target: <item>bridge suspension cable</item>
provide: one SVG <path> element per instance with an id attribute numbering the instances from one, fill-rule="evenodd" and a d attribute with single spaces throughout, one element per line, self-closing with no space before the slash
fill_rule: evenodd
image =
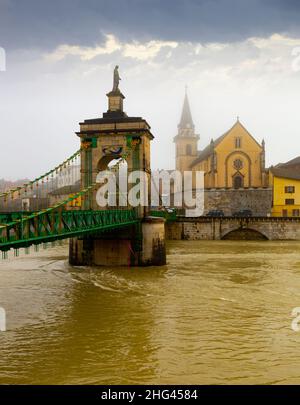
<path id="1" fill-rule="evenodd" d="M 81 149 L 79 149 L 73 154 L 68 158 L 65 160 L 60 164 L 49 171 L 29 182 L 24 184 L 23 186 L 18 187 L 8 190 L 4 192 L 0 193 L 0 198 L 3 197 L 8 196 L 16 192 L 20 192 L 25 189 L 31 187 L 35 184 L 44 179 L 45 179 L 51 175 L 56 173 L 64 168 L 72 161 L 77 157 L 78 157 L 81 151 Z"/>
<path id="2" fill-rule="evenodd" d="M 8 217 L 6 219 L 1 213 L 0 218 L 1 223 L 0 226 L 0 251 L 2 251 L 2 258 L 7 258 L 7 251 L 11 249 L 15 250 L 15 256 L 18 256 L 19 248 L 25 248 L 25 253 L 29 253 L 29 248 L 32 244 L 36 247 L 40 244 L 44 244 L 74 237 L 101 232 L 111 229 L 137 224 L 139 221 L 135 210 L 131 209 L 85 210 L 66 210 L 61 208 L 73 200 L 88 193 L 97 183 L 92 184 L 74 195 L 50 208 L 24 216 L 11 222 Z"/>
<path id="3" fill-rule="evenodd" d="M 22 210 L 26 211 L 31 210 L 39 211 L 41 208 L 45 208 L 49 206 L 49 193 L 56 189 L 65 185 L 73 185 L 77 182 L 79 185 L 80 173 L 80 163 L 79 161 L 81 149 L 79 149 L 69 157 L 56 167 L 22 186 L 11 189 L 0 193 L 0 210 L 5 211 L 9 204 L 11 206 L 9 210 L 17 211 Z M 26 199 L 32 198 L 33 207 L 25 206 L 25 208 L 11 204 L 11 200 L 24 199 L 26 205 Z M 43 203 L 41 204 L 42 199 L 44 199 Z"/>
<path id="4" fill-rule="evenodd" d="M 14 215 L 4 214 L 0 214 L 0 249 L 4 253 L 11 248 L 17 249 L 20 247 L 27 247 L 32 244 L 44 243 L 43 236 L 47 239 L 47 236 L 53 236 L 55 241 L 55 232 L 47 230 L 46 221 L 56 212 L 64 212 L 68 213 L 77 212 L 81 212 L 76 210 L 68 211 L 64 211 L 63 207 L 75 200 L 82 197 L 90 191 L 95 185 L 95 183 L 81 190 L 72 196 L 60 202 L 49 208 L 25 215 L 22 213 L 14 213 Z M 56 218 L 56 231 L 63 228 L 63 220 L 61 215 L 59 219 Z M 6 254 L 4 254 L 2 258 L 6 258 Z M 60 240 L 64 238 L 56 238 Z"/>
<path id="5" fill-rule="evenodd" d="M 50 207 L 41 210 L 36 212 L 30 213 L 29 211 L 28 215 L 24 215 L 24 212 L 20 213 L 20 217 L 6 223 L 2 223 L 5 219 L 3 218 L 10 218 L 10 214 L 0 214 L 0 230 L 4 228 L 5 227 L 13 225 L 22 221 L 25 221 L 31 218 L 35 218 L 47 212 L 49 213 L 49 212 L 62 208 L 71 202 L 83 196 L 89 192 L 94 186 L 95 188 L 96 183 L 94 183 L 89 186 L 83 189 L 64 200 L 59 202 L 56 204 Z M 17 212 L 13 212 L 15 218 L 18 213 Z"/>

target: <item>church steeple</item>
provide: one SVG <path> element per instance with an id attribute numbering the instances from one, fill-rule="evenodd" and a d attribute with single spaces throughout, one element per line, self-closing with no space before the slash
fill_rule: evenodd
<path id="1" fill-rule="evenodd" d="M 175 136 L 174 141 L 176 145 L 176 169 L 181 171 L 185 170 L 189 170 L 189 167 L 192 162 L 197 156 L 197 143 L 199 139 L 199 135 L 195 134 L 195 127 L 193 121 L 186 88 L 180 122 L 178 125 L 178 134 Z"/>
<path id="2" fill-rule="evenodd" d="M 190 108 L 187 91 L 187 88 L 186 88 L 183 106 L 181 116 L 180 122 L 178 126 L 179 129 L 194 129 L 194 125 Z"/>

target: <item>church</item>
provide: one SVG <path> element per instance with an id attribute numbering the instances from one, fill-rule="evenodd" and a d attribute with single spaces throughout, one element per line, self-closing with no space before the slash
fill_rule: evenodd
<path id="1" fill-rule="evenodd" d="M 205 189 L 243 189 L 268 187 L 268 172 L 265 166 L 265 144 L 264 140 L 260 143 L 254 138 L 238 119 L 232 127 L 216 139 L 211 141 L 204 149 L 198 150 L 198 142 L 200 137 L 196 134 L 191 112 L 187 92 L 185 95 L 181 117 L 178 127 L 178 133 L 174 139 L 176 147 L 176 170 L 182 171 L 203 171 L 205 174 Z"/>

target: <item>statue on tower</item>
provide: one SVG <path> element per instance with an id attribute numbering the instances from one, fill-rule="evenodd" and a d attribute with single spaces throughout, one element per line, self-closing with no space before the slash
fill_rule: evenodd
<path id="1" fill-rule="evenodd" d="M 119 66 L 117 65 L 116 65 L 113 72 L 113 86 L 112 90 L 108 93 L 107 92 L 108 102 L 108 109 L 106 113 L 103 113 L 103 118 L 107 118 L 119 116 L 120 117 L 127 117 L 126 113 L 123 110 L 123 100 L 125 97 L 122 93 L 119 88 L 119 83 L 121 79 L 119 75 L 119 71 L 118 70 Z"/>
<path id="2" fill-rule="evenodd" d="M 119 82 L 121 79 L 119 75 L 118 69 L 119 67 L 117 64 L 114 69 L 113 78 L 113 87 L 112 91 L 115 92 L 121 91 L 119 89 Z"/>

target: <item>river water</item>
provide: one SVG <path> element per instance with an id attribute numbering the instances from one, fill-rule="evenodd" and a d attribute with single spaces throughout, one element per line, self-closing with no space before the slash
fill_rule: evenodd
<path id="1" fill-rule="evenodd" d="M 177 241 L 168 243 L 168 265 L 158 268 L 89 268 L 71 267 L 67 260 L 67 245 L 0 261 L 0 306 L 5 308 L 7 316 L 7 332 L 0 332 L 0 383 L 19 384 L 180 384 L 225 384 L 280 383 L 285 384 L 300 383 L 300 333 L 291 329 L 292 309 L 300 305 L 300 242 L 228 241 Z"/>

